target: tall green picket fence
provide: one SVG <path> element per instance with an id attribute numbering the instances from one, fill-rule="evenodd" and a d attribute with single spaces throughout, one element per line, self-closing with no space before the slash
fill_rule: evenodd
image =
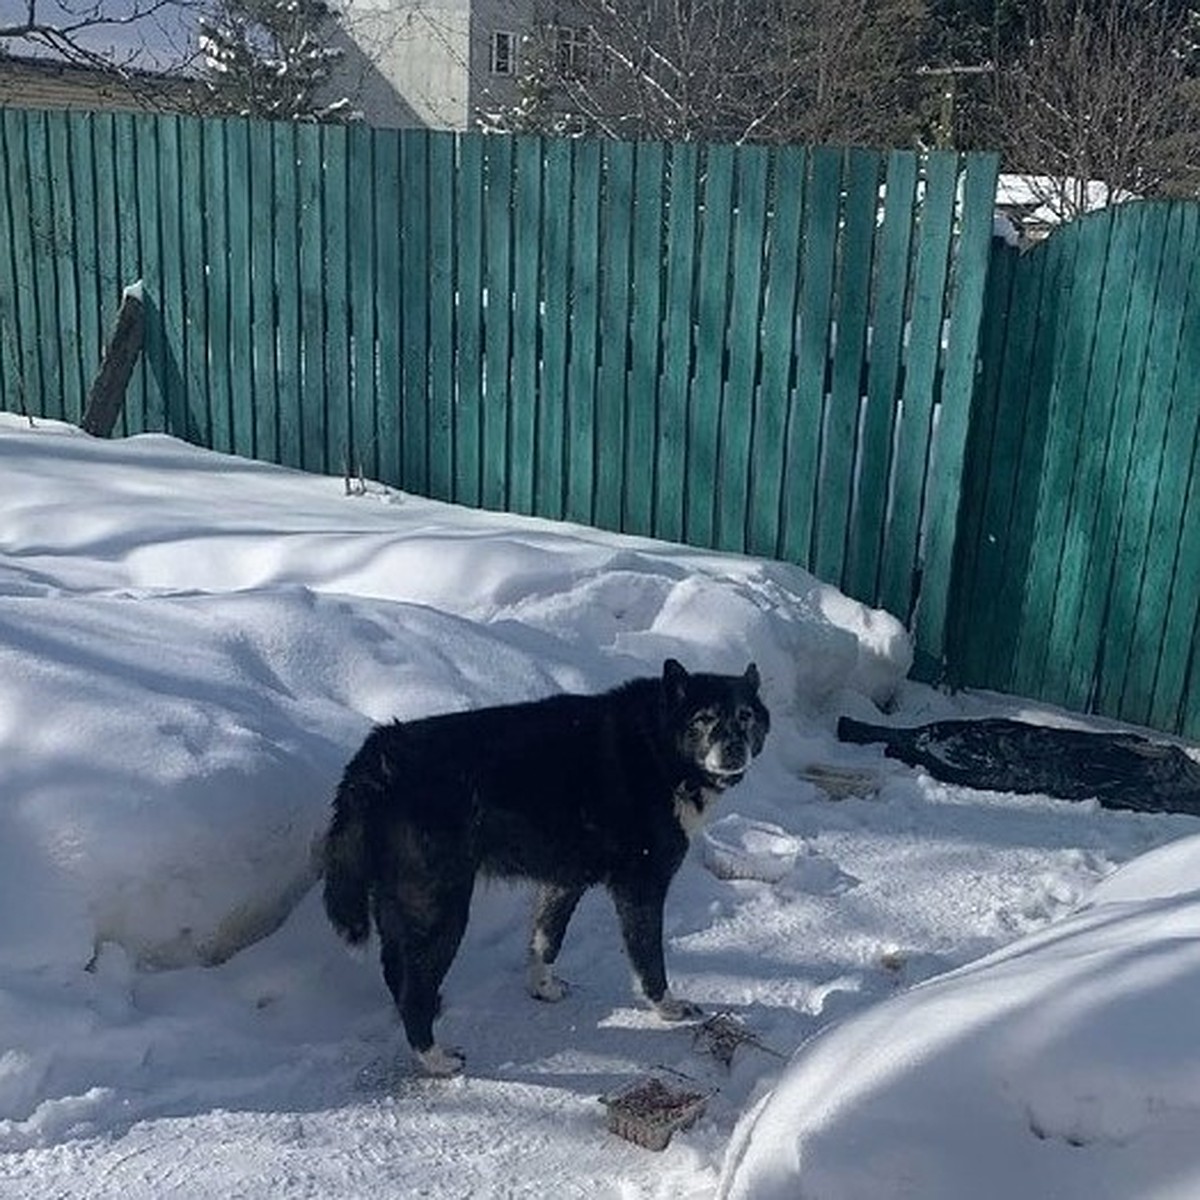
<path id="1" fill-rule="evenodd" d="M 921 585 L 927 649 L 940 654 L 997 165 L 994 157 L 820 149 L 610 143 L 108 114 L 7 112 L 0 119 L 0 396 L 3 407 L 76 420 L 123 285 L 142 278 L 148 305 L 146 351 L 125 409 L 123 431 L 168 430 L 207 446 L 322 472 L 363 474 L 428 496 L 793 560 L 866 600 L 908 617 Z"/>
<path id="2" fill-rule="evenodd" d="M 1200 204 L 1146 202 L 1115 207 L 1066 226 L 1023 256 L 1002 248 L 994 252 L 981 357 L 982 374 L 968 451 L 949 655 L 957 679 L 1200 737 Z"/>

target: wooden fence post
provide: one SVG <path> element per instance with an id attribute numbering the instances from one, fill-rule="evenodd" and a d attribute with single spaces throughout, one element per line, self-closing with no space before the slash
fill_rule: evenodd
<path id="1" fill-rule="evenodd" d="M 100 370 L 90 389 L 87 406 L 80 427 L 92 436 L 105 437 L 110 436 L 123 406 L 127 386 L 143 344 L 144 330 L 144 306 L 142 296 L 142 282 L 137 282 L 124 290 L 114 333 L 104 352 Z"/>

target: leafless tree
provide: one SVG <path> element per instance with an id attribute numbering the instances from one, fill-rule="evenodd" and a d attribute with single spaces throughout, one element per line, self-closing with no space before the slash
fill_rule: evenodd
<path id="1" fill-rule="evenodd" d="M 791 0 L 785 10 L 784 38 L 778 44 L 796 81 L 779 132 L 790 141 L 907 146 L 918 139 L 922 122 L 922 96 L 925 88 L 918 74 L 920 44 L 929 21 L 924 0 Z"/>
<path id="2" fill-rule="evenodd" d="M 997 90 L 1009 166 L 1047 179 L 1045 200 L 1056 204 L 1064 217 L 1074 216 L 1095 204 L 1095 184 L 1103 185 L 1103 200 L 1126 194 L 1147 196 L 1175 192 L 1195 195 L 1200 184 L 1200 106 L 1190 64 L 1191 43 L 1187 14 L 1161 0 L 1052 0 L 1031 32 L 1023 52 L 999 72 Z"/>
<path id="3" fill-rule="evenodd" d="M 593 132 L 612 137 L 648 137 L 683 141 L 706 137 L 743 138 L 753 130 L 755 102 L 776 107 L 786 95 L 787 80 L 762 72 L 770 41 L 760 5 L 738 0 L 581 0 L 564 15 L 539 20 L 523 41 L 519 85 L 522 97 L 515 109 L 498 115 L 498 123 L 517 129 L 546 129 L 558 132 Z"/>
<path id="4" fill-rule="evenodd" d="M 177 64 L 189 56 L 188 47 L 178 44 L 179 14 L 195 6 L 192 0 L 20 0 L 20 5 L 6 5 L 0 12 L 0 53 L 50 54 L 58 58 L 119 74 L 133 66 L 151 48 L 151 57 L 161 66 L 166 58 Z"/>
<path id="5" fill-rule="evenodd" d="M 577 0 L 564 16 L 541 22 L 523 46 L 520 102 L 492 120 L 500 128 L 686 140 L 896 140 L 896 122 L 899 78 L 914 86 L 908 56 L 925 9 L 921 0 Z"/>

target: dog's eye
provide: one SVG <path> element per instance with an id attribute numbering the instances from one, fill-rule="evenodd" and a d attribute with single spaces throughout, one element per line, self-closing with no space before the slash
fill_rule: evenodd
<path id="1" fill-rule="evenodd" d="M 752 724 L 754 720 L 754 711 L 748 706 L 740 706 L 736 713 L 736 719 L 739 725 L 744 727 Z"/>
<path id="2" fill-rule="evenodd" d="M 692 727 L 700 732 L 706 732 L 712 729 L 717 723 L 717 717 L 716 713 L 710 710 L 702 710 L 694 715 L 691 721 Z"/>

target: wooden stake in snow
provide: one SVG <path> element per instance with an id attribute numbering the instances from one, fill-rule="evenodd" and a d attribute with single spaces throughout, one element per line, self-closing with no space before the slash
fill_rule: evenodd
<path id="1" fill-rule="evenodd" d="M 143 286 L 141 280 L 124 289 L 114 334 L 105 349 L 100 370 L 90 389 L 87 406 L 80 426 L 84 431 L 95 436 L 110 437 L 124 403 L 127 386 L 143 344 L 144 325 Z"/>

